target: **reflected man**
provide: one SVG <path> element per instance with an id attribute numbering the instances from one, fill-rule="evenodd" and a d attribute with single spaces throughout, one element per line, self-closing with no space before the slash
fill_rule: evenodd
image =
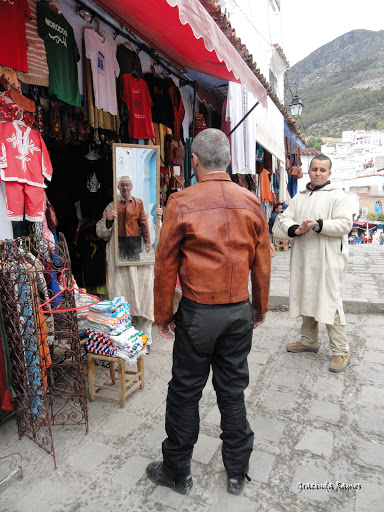
<path id="1" fill-rule="evenodd" d="M 145 212 L 142 200 L 131 195 L 131 192 L 133 187 L 131 179 L 127 176 L 122 176 L 118 182 L 118 187 L 119 193 L 117 197 L 117 213 L 113 210 L 109 210 L 106 215 L 107 221 L 107 227 L 112 227 L 114 219 L 117 217 L 118 221 L 118 245 L 119 259 L 126 261 L 139 261 L 142 250 L 141 236 L 143 237 L 147 254 L 151 250 L 149 229 Z"/>
<path id="2" fill-rule="evenodd" d="M 115 235 L 113 227 L 115 218 L 118 218 L 118 244 L 119 248 L 132 242 L 125 241 L 121 242 L 124 238 L 133 238 L 138 237 L 140 228 L 144 236 L 145 248 L 147 252 L 151 249 L 148 226 L 143 207 L 143 202 L 131 195 L 132 187 L 132 180 L 126 176 L 122 176 L 118 182 L 119 195 L 117 199 L 118 213 L 114 212 L 114 202 L 109 203 L 104 210 L 103 215 L 96 225 L 96 232 L 99 237 L 107 242 L 106 253 L 109 299 L 119 296 L 124 296 L 129 303 L 132 317 L 132 322 L 135 328 L 143 331 L 148 335 L 150 344 L 152 333 L 152 324 L 154 320 L 153 303 L 153 290 L 154 268 L 152 263 L 136 265 L 115 266 Z M 160 220 L 162 216 L 162 208 L 156 208 L 155 213 Z M 120 254 L 118 259 L 128 259 Z M 134 214 L 128 217 L 127 213 L 131 213 L 132 210 Z M 140 258 L 137 252 L 136 262 Z"/>

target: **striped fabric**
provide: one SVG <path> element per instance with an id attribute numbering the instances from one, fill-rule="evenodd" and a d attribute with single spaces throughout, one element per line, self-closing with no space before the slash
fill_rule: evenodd
<path id="1" fill-rule="evenodd" d="M 87 329 L 88 340 L 86 345 L 88 351 L 96 354 L 116 357 L 120 357 L 128 361 L 133 361 L 140 357 L 143 350 L 147 344 L 147 337 L 143 332 L 130 328 L 125 336 L 115 337 L 114 341 L 109 335 L 99 331 L 91 329 Z"/>
<path id="2" fill-rule="evenodd" d="M 122 313 L 126 313 L 130 311 L 129 304 L 125 301 L 125 297 L 119 296 L 111 300 L 102 301 L 94 305 L 90 306 L 89 310 L 95 312 L 116 316 L 120 315 Z"/>
<path id="3" fill-rule="evenodd" d="M 112 328 L 116 327 L 121 324 L 127 322 L 131 318 L 129 313 L 125 313 L 123 317 L 117 318 L 112 318 L 107 315 L 103 314 L 93 313 L 95 312 L 90 312 L 89 311 L 87 319 L 91 321 L 96 323 L 100 323 L 109 327 Z"/>
<path id="4" fill-rule="evenodd" d="M 88 319 L 87 318 L 86 325 L 87 327 L 94 330 L 99 331 L 100 331 L 109 335 L 118 335 L 122 333 L 131 327 L 131 319 L 129 316 L 129 319 L 113 327 L 110 327 L 105 325 L 98 322 L 94 322 Z"/>
<path id="5" fill-rule="evenodd" d="M 49 73 L 46 56 L 45 44 L 38 34 L 37 27 L 37 7 L 36 7 L 38 0 L 28 0 L 28 3 L 32 18 L 26 22 L 27 55 L 28 73 L 17 71 L 17 76 L 19 80 L 27 84 L 38 85 L 47 87 L 49 84 Z"/>

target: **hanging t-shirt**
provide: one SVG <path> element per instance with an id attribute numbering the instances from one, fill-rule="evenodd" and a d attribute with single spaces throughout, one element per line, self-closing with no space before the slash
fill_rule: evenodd
<path id="1" fill-rule="evenodd" d="M 38 31 L 40 37 L 44 40 L 49 70 L 49 93 L 56 96 L 59 99 L 73 106 L 81 106 L 78 78 L 78 72 L 77 63 L 80 59 L 80 56 L 72 28 L 63 15 L 53 10 L 50 6 L 48 2 L 40 1 L 37 5 Z"/>
<path id="2" fill-rule="evenodd" d="M 152 113 L 152 121 L 155 123 L 162 124 L 173 130 L 174 126 L 174 111 L 169 92 L 169 85 L 168 81 L 159 77 L 155 77 L 152 73 L 147 73 L 143 75 L 143 77 L 147 84 L 153 104 Z"/>
<path id="3" fill-rule="evenodd" d="M 0 65 L 21 70 L 28 73 L 27 58 L 26 33 L 25 23 L 31 16 L 27 0 L 2 0 L 0 3 Z"/>
<path id="4" fill-rule="evenodd" d="M 93 88 L 94 92 L 96 108 L 101 109 L 114 115 L 117 115 L 116 81 L 115 78 L 119 76 L 120 70 L 118 62 L 116 58 L 116 47 L 111 44 L 105 37 L 99 35 L 95 30 L 88 28 L 84 30 L 84 36 L 86 56 L 91 62 Z"/>
<path id="5" fill-rule="evenodd" d="M 128 48 L 123 44 L 117 46 L 116 56 L 120 67 L 120 74 L 131 73 L 134 69 L 138 75 L 142 75 L 142 69 L 140 60 L 138 54 Z"/>
<path id="6" fill-rule="evenodd" d="M 152 100 L 146 82 L 140 78 L 136 78 L 129 74 L 124 74 L 122 77 L 123 91 L 123 100 L 127 105 L 129 113 L 128 129 L 130 137 L 146 139 L 150 138 L 154 138 L 154 134 L 152 125 L 151 114 Z"/>

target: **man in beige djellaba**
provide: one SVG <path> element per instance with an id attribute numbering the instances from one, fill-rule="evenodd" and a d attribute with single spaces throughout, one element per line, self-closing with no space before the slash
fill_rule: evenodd
<path id="1" fill-rule="evenodd" d="M 124 225 L 129 225 L 131 230 L 133 222 L 145 224 L 146 228 L 145 232 L 148 238 L 149 233 L 141 200 L 136 198 L 131 194 L 133 186 L 131 179 L 127 176 L 123 176 L 119 179 L 118 186 L 119 193 L 117 199 L 118 212 L 114 212 L 114 202 L 109 203 L 106 207 L 101 218 L 96 225 L 96 232 L 98 237 L 108 242 L 106 248 L 107 275 L 109 296 L 111 300 L 116 296 L 124 296 L 129 303 L 133 326 L 148 335 L 150 345 L 152 334 L 152 325 L 154 321 L 154 300 L 153 296 L 154 264 L 119 266 L 115 265 L 115 243 L 114 222 L 118 222 L 118 215 L 124 211 Z M 147 237 L 145 241 L 145 252 L 150 251 L 150 241 Z M 163 209 L 157 208 L 154 212 L 161 218 Z M 130 214 L 133 219 L 129 219 Z M 141 237 L 131 237 L 132 239 Z M 139 260 L 139 256 L 134 259 Z M 120 232 L 120 225 L 118 231 Z"/>
<path id="2" fill-rule="evenodd" d="M 318 337 L 318 322 L 326 324 L 333 357 L 328 371 L 339 373 L 345 371 L 349 361 L 349 349 L 346 337 L 346 324 L 342 300 L 342 286 L 346 274 L 348 255 L 348 236 L 353 224 L 349 199 L 345 192 L 332 184 L 330 180 L 332 162 L 326 155 L 319 155 L 312 160 L 308 171 L 310 180 L 305 190 L 297 193 L 286 210 L 277 217 L 272 233 L 278 238 L 290 238 L 292 242 L 290 269 L 289 313 L 291 318 L 302 316 L 301 339 L 287 345 L 287 351 L 296 353 L 305 352 L 317 353 L 319 348 Z"/>

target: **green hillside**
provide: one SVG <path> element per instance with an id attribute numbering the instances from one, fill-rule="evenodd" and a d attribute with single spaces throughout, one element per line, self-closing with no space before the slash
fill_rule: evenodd
<path id="1" fill-rule="evenodd" d="M 286 93 L 287 105 L 291 99 L 291 91 L 298 94 L 304 105 L 304 110 L 298 125 L 305 135 L 325 137 L 341 137 L 342 131 L 361 129 L 384 129 L 384 30 L 379 31 L 355 30 L 343 35 L 323 46 L 295 65 L 287 73 Z"/>

